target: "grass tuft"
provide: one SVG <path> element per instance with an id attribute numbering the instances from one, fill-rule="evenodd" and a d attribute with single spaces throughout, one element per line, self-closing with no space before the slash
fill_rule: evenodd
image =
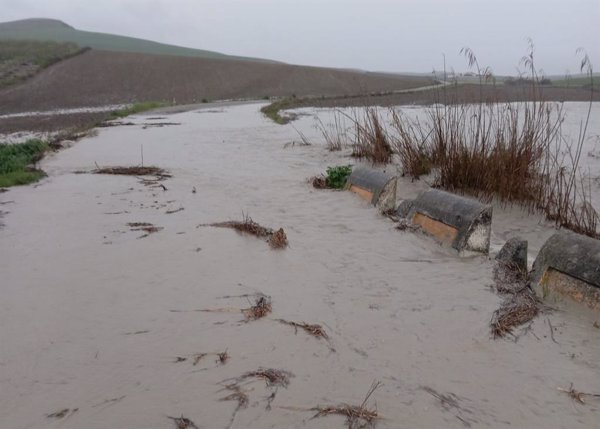
<path id="1" fill-rule="evenodd" d="M 0 187 L 7 187 L 32 183 L 44 177 L 45 173 L 33 167 L 43 156 L 49 147 L 46 143 L 38 139 L 31 139 L 24 143 L 16 144 L 0 144 Z"/>
<path id="2" fill-rule="evenodd" d="M 149 102 L 144 102 L 136 103 L 130 106 L 111 112 L 111 116 L 114 118 L 123 118 L 135 114 L 158 108 L 164 106 L 165 104 L 161 102 L 147 101 Z"/>

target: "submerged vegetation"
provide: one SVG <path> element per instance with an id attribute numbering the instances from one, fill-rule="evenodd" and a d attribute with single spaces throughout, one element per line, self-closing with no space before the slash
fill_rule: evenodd
<path id="1" fill-rule="evenodd" d="M 270 119 L 278 124 L 283 125 L 289 123 L 291 119 L 281 116 L 279 112 L 294 105 L 294 99 L 284 98 L 261 108 L 261 112 Z"/>
<path id="2" fill-rule="evenodd" d="M 43 172 L 35 168 L 35 164 L 42 158 L 44 154 L 49 148 L 48 144 L 38 139 L 31 139 L 24 143 L 16 144 L 0 144 L 0 188 L 26 184 L 34 182 L 45 176 Z"/>
<path id="3" fill-rule="evenodd" d="M 136 103 L 130 106 L 111 112 L 111 116 L 114 118 L 123 118 L 135 114 L 162 107 L 164 106 L 164 103 L 151 101 L 143 102 Z"/>

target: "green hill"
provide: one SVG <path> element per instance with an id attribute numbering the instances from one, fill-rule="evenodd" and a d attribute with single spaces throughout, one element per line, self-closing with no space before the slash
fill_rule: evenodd
<path id="1" fill-rule="evenodd" d="M 130 37 L 101 33 L 91 32 L 78 30 L 59 20 L 40 18 L 29 19 L 0 23 L 0 39 L 20 40 L 50 41 L 63 43 L 67 42 L 74 43 L 82 47 L 87 47 L 100 50 L 138 53 L 181 56 L 217 59 L 230 59 L 266 62 L 274 62 L 267 60 L 254 58 L 230 56 L 218 52 L 188 48 L 171 45 Z"/>

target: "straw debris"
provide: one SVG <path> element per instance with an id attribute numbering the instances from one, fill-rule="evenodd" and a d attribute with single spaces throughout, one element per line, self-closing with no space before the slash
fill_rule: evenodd
<path id="1" fill-rule="evenodd" d="M 288 387 L 290 379 L 295 376 L 289 371 L 269 368 L 260 368 L 256 370 L 248 372 L 236 379 L 234 385 L 237 385 L 241 382 L 252 378 L 265 380 L 267 386 L 270 387 L 276 386 L 283 387 Z"/>
<path id="2" fill-rule="evenodd" d="M 146 233 L 137 238 L 144 238 L 152 234 L 160 231 L 164 228 L 158 227 L 150 223 L 144 222 L 131 222 L 127 224 L 131 231 L 142 231 Z"/>
<path id="3" fill-rule="evenodd" d="M 325 176 L 321 175 L 319 176 L 315 176 L 309 179 L 309 181 L 315 189 L 329 189 L 330 187 Z"/>
<path id="4" fill-rule="evenodd" d="M 256 298 L 254 305 L 248 308 L 241 310 L 247 320 L 249 321 L 261 319 L 271 313 L 272 309 L 271 298 L 267 296 L 261 295 Z"/>
<path id="5" fill-rule="evenodd" d="M 329 338 L 324 329 L 321 325 L 317 324 L 308 324 L 304 322 L 297 322 L 289 321 L 282 319 L 278 319 L 279 322 L 294 327 L 297 334 L 298 327 L 302 329 L 309 334 L 313 336 L 318 338 L 322 338 L 327 340 Z"/>
<path id="6" fill-rule="evenodd" d="M 593 397 L 600 398 L 600 394 L 594 393 L 590 393 L 582 392 L 578 391 L 573 388 L 573 384 L 571 383 L 570 387 L 567 389 L 561 388 L 557 388 L 559 391 L 567 393 L 572 399 L 582 404 L 586 404 L 584 397 L 587 396 Z"/>
<path id="7" fill-rule="evenodd" d="M 167 178 L 171 176 L 167 171 L 159 167 L 153 166 L 117 166 L 111 167 L 98 168 L 91 173 L 98 174 L 120 175 L 137 176 L 148 176 L 152 175 L 161 177 L 162 178 Z"/>
<path id="8" fill-rule="evenodd" d="M 367 408 L 367 403 L 370 398 L 377 389 L 382 386 L 382 382 L 373 382 L 360 406 L 355 405 L 341 404 L 337 406 L 314 407 L 308 410 L 317 412 L 312 418 L 316 418 L 331 415 L 338 415 L 345 416 L 347 426 L 351 429 L 355 429 L 375 426 L 376 422 L 380 417 L 376 408 L 372 409 Z"/>
<path id="9" fill-rule="evenodd" d="M 78 408 L 71 409 L 67 408 L 66 408 L 50 414 L 45 415 L 48 418 L 61 419 L 73 414 L 79 410 Z"/>
<path id="10" fill-rule="evenodd" d="M 249 234 L 257 237 L 266 239 L 272 248 L 278 249 L 287 247 L 288 243 L 286 235 L 282 227 L 276 231 L 270 228 L 264 227 L 251 219 L 248 215 L 244 215 L 243 221 L 230 221 L 198 225 L 198 227 L 207 226 L 233 229 L 241 233 Z"/>
<path id="11" fill-rule="evenodd" d="M 492 286 L 498 294 L 507 296 L 502 303 L 499 309 L 494 312 L 490 321 L 491 333 L 494 338 L 500 338 L 512 333 L 514 328 L 530 322 L 545 308 L 528 284 L 528 273 L 521 269 L 515 264 L 498 261 L 495 266 L 493 272 L 494 286 Z M 527 328 L 523 333 L 530 332 Z M 517 335 L 514 339 L 518 339 Z"/>
<path id="12" fill-rule="evenodd" d="M 540 312 L 542 304 L 533 291 L 527 287 L 521 291 L 512 295 L 503 301 L 500 307 L 493 314 L 490 323 L 491 331 L 494 338 L 503 337 L 511 333 L 515 327 L 520 326 L 534 319 Z"/>
<path id="13" fill-rule="evenodd" d="M 193 421 L 187 418 L 182 415 L 181 417 L 176 417 L 166 416 L 174 422 L 176 429 L 188 429 L 190 428 L 195 429 L 199 429 Z"/>

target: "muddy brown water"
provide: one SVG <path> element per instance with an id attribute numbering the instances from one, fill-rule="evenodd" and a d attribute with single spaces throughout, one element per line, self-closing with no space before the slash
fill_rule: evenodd
<path id="1" fill-rule="evenodd" d="M 278 388 L 270 410 L 265 409 L 272 391 L 262 381 L 245 384 L 250 406 L 236 413 L 233 428 L 303 428 L 344 427 L 344 417 L 311 418 L 314 412 L 293 409 L 346 403 L 359 405 L 374 379 L 384 383 L 370 398 L 382 417 L 376 427 L 478 427 L 600 428 L 600 401 L 589 397 L 582 406 L 557 389 L 572 386 L 579 391 L 600 393 L 600 330 L 593 326 L 600 317 L 577 311 L 557 312 L 536 318 L 529 332 L 517 339 L 492 340 L 487 323 L 502 299 L 490 290 L 493 263 L 485 256 L 460 257 L 419 234 L 395 231 L 394 224 L 352 193 L 314 190 L 305 180 L 332 165 L 355 162 L 346 153 L 329 153 L 319 143 L 312 116 L 303 116 L 294 125 L 316 143 L 311 146 L 283 146 L 299 137 L 291 126 L 277 126 L 260 115 L 260 104 L 248 104 L 208 114 L 196 111 L 168 116 L 180 126 L 160 128 L 122 127 L 106 129 L 45 160 L 42 166 L 50 176 L 35 186 L 14 188 L 0 195 L 0 201 L 10 200 L 0 233 L 0 428 L 169 428 L 174 424 L 166 416 L 185 416 L 204 428 L 225 428 L 229 425 L 237 403 L 218 400 L 230 394 L 218 383 L 264 366 L 293 372 L 288 388 Z M 529 239 L 532 255 L 554 230 L 536 217 L 513 208 L 494 212 L 493 251 L 517 231 Z M 200 224 L 241 219 L 244 213 L 265 226 L 285 229 L 290 247 L 277 252 L 258 239 L 220 228 L 196 227 Z M 144 162 L 168 169 L 174 176 L 162 182 L 168 190 L 146 186 L 136 178 L 72 173 L 101 166 L 139 164 L 143 145 Z M 193 311 L 203 309 L 250 307 L 248 298 L 219 298 L 260 292 L 272 297 L 273 313 L 266 318 L 244 324 L 242 313 Z M 277 322 L 276 318 L 324 325 L 330 344 Z M 176 357 L 226 351 L 231 357 L 224 366 L 208 355 L 195 366 L 189 360 L 175 364 Z M 126 224 L 145 221 L 163 229 L 144 238 Z M 412 196 L 427 184 L 400 182 L 399 197 Z M 79 410 L 60 419 L 48 419 L 46 415 L 68 408 Z M 149 120 L 141 115 L 131 119 L 141 124 Z M 442 403 L 434 393 L 454 399 Z"/>

